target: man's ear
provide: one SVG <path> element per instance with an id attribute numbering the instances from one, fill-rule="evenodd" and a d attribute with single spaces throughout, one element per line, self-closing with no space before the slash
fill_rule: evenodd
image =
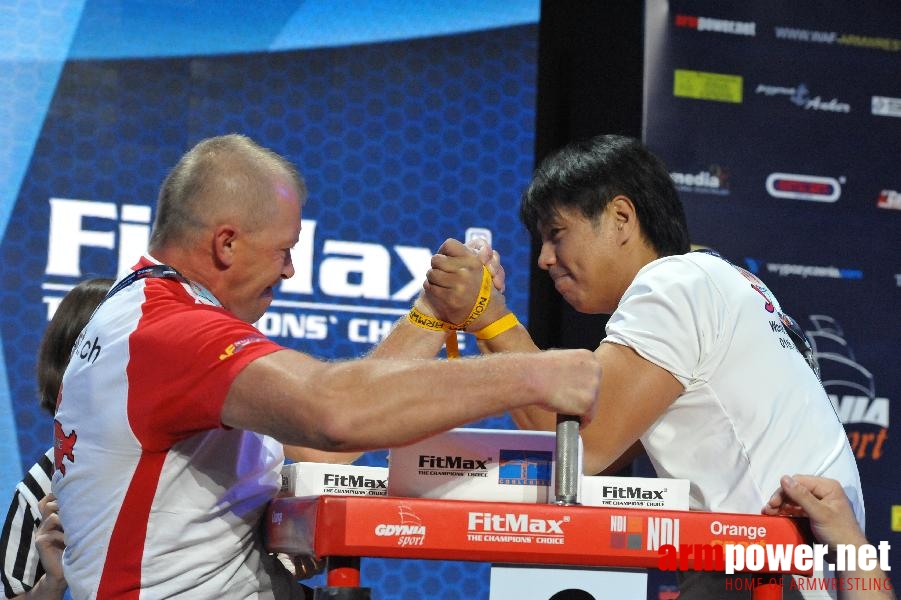
<path id="1" fill-rule="evenodd" d="M 612 199 L 608 205 L 608 215 L 614 219 L 618 237 L 621 243 L 625 243 L 629 238 L 638 233 L 639 227 L 635 207 L 633 202 L 629 197 L 622 195 L 618 195 Z"/>
<path id="2" fill-rule="evenodd" d="M 234 263 L 236 249 L 235 244 L 237 237 L 237 229 L 229 224 L 224 224 L 217 227 L 214 232 L 213 242 L 213 255 L 217 263 L 226 269 Z"/>

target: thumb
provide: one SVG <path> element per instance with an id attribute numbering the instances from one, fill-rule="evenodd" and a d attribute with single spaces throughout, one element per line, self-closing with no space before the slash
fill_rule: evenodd
<path id="1" fill-rule="evenodd" d="M 466 242 L 466 247 L 478 254 L 482 258 L 484 263 L 491 254 L 491 245 L 485 238 L 475 237 Z"/>
<path id="2" fill-rule="evenodd" d="M 824 509 L 818 498 L 813 495 L 810 490 L 795 478 L 786 474 L 780 480 L 781 485 L 785 496 L 804 510 L 807 515 L 814 520 L 825 517 Z"/>

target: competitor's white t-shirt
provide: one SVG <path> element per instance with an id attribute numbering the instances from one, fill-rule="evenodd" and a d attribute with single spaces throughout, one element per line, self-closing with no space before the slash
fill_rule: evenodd
<path id="1" fill-rule="evenodd" d="M 779 319 L 780 305 L 758 277 L 715 256 L 698 252 L 658 259 L 640 270 L 607 323 L 605 342 L 627 345 L 644 358 L 670 372 L 686 389 L 640 438 L 659 477 L 688 479 L 691 483 L 690 508 L 718 512 L 759 513 L 785 474 L 812 474 L 840 480 L 854 507 L 858 522 L 864 524 L 864 508 L 857 466 L 843 427 L 820 382 L 790 339 Z"/>
<path id="2" fill-rule="evenodd" d="M 148 278 L 132 283 L 100 306 L 77 343 L 64 379 L 55 423 L 56 447 L 53 492 L 57 495 L 65 531 L 64 571 L 74 598 L 269 598 L 292 585 L 285 571 L 262 548 L 258 528 L 267 503 L 279 489 L 282 446 L 273 439 L 252 432 L 225 428 L 220 421 L 221 407 L 233 379 L 250 361 L 282 348 L 222 308 L 209 293 L 195 285 L 164 278 Z M 154 264 L 146 258 L 138 267 Z"/>

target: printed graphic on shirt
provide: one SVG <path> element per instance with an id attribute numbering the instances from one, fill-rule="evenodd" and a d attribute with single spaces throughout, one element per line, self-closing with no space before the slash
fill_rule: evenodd
<path id="1" fill-rule="evenodd" d="M 803 334 L 790 316 L 776 309 L 774 297 L 764 283 L 755 275 L 743 268 L 733 264 L 734 268 L 751 283 L 751 287 L 761 296 L 764 301 L 763 307 L 768 313 L 775 314 L 779 320 L 771 319 L 767 322 L 773 333 L 778 336 L 780 346 L 785 349 L 798 350 L 795 341 L 803 341 Z"/>
<path id="2" fill-rule="evenodd" d="M 228 345 L 219 357 L 220 361 L 230 358 L 239 352 L 245 347 L 251 344 L 266 341 L 268 339 L 259 335 L 253 335 L 241 339 L 233 343 Z"/>
<path id="3" fill-rule="evenodd" d="M 70 462 L 75 463 L 74 449 L 77 439 L 77 434 L 74 429 L 69 434 L 65 434 L 61 424 L 58 420 L 54 420 L 54 463 L 56 470 L 60 472 L 63 477 L 66 473 L 66 467 L 63 462 L 63 458 L 67 458 Z"/>

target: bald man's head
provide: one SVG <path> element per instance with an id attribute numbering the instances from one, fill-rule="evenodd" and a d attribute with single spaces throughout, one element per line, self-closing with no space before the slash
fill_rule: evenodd
<path id="1" fill-rule="evenodd" d="M 247 230 L 260 228 L 274 213 L 275 186 L 280 184 L 294 186 L 302 204 L 306 198 L 306 188 L 303 179 L 291 163 L 274 152 L 258 145 L 246 136 L 231 134 L 202 140 L 182 157 L 163 182 L 158 199 L 156 215 L 150 241 L 150 252 L 169 246 L 189 247 L 194 244 L 204 231 L 210 231 L 223 222 L 239 223 Z"/>

